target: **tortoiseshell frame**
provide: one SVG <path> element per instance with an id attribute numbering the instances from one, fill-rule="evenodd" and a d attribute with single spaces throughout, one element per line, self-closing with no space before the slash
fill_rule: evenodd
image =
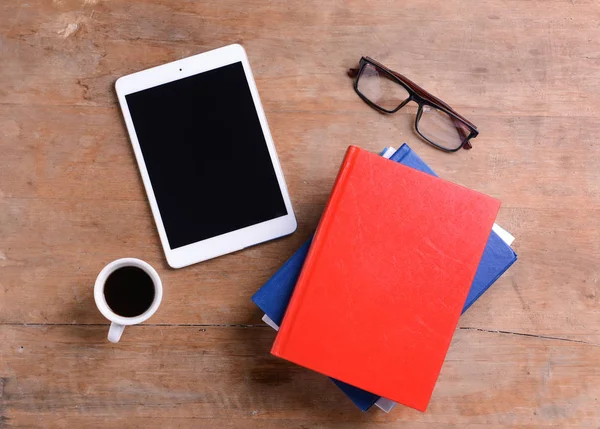
<path id="1" fill-rule="evenodd" d="M 354 83 L 354 88 L 357 94 L 370 106 L 382 112 L 390 114 L 395 113 L 409 102 L 413 101 L 418 104 L 418 110 L 415 121 L 415 129 L 421 137 L 434 146 L 439 149 L 448 152 L 457 152 L 460 148 L 469 149 L 472 147 L 470 140 L 476 137 L 479 133 L 475 125 L 459 114 L 446 103 L 431 94 L 404 76 L 386 67 L 374 60 L 368 57 L 362 57 L 358 69 L 353 68 L 348 70 L 348 76 L 357 78 Z M 368 63 L 384 73 L 385 77 L 396 82 L 404 87 L 410 96 L 393 110 L 386 109 L 376 104 L 363 95 L 358 88 L 358 84 L 361 74 Z M 464 139 L 459 146 L 455 148 L 447 148 L 427 138 L 419 129 L 418 124 L 423 112 L 423 105 L 430 105 L 445 112 L 452 118 L 459 134 Z M 471 131 L 467 135 L 462 125 L 466 126 Z"/>

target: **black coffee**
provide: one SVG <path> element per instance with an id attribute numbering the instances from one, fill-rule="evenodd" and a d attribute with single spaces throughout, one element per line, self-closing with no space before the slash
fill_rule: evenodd
<path id="1" fill-rule="evenodd" d="M 122 267 L 111 273 L 105 283 L 104 289 L 104 293 L 106 301 L 111 310 L 117 314 L 124 317 L 135 317 L 144 313 L 151 305 L 155 296 L 155 291 L 153 282 L 150 276 L 143 270 L 136 267 Z"/>

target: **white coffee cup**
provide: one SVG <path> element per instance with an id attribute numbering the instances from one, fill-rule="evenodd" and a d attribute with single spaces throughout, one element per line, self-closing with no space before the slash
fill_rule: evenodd
<path id="1" fill-rule="evenodd" d="M 99 274 L 96 280 L 94 288 L 94 296 L 96 304 L 101 313 L 110 321 L 112 322 L 109 330 L 108 337 L 109 341 L 115 343 L 119 341 L 124 330 L 125 326 L 138 324 L 143 322 L 150 318 L 157 310 L 161 302 L 163 292 L 161 280 L 154 268 L 147 263 L 139 259 L 133 258 L 123 258 L 114 261 L 105 266 Z M 126 317 L 116 314 L 108 305 L 105 297 L 104 290 L 107 279 L 116 270 L 125 267 L 136 267 L 144 271 L 151 278 L 154 288 L 154 298 L 148 309 L 141 314 L 134 317 Z"/>

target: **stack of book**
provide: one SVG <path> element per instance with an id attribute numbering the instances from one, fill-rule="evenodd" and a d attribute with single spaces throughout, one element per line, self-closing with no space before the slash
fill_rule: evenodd
<path id="1" fill-rule="evenodd" d="M 363 412 L 375 405 L 387 412 L 398 402 L 422 411 L 427 407 L 461 313 L 468 309 L 516 260 L 516 253 L 509 247 L 514 237 L 493 223 L 501 203 L 493 198 L 441 179 L 405 144 L 397 151 L 387 148 L 381 157 L 352 146 L 348 150 L 315 235 L 294 254 L 251 299 L 265 312 L 264 321 L 279 331 L 271 352 L 275 355 L 328 376 Z"/>

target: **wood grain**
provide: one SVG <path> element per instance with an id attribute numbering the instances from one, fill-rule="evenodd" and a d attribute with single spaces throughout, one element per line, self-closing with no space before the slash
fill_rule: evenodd
<path id="1" fill-rule="evenodd" d="M 599 69 L 600 5 L 594 1 L 549 1 L 450 0 L 432 5 L 431 1 L 251 1 L 85 0 L 0 2 L 0 427 L 134 427 L 397 428 L 600 428 L 600 223 Z M 362 415 L 327 379 L 268 356 L 273 335 L 248 299 L 315 229 L 346 147 L 352 143 L 372 151 L 407 141 L 442 177 L 497 197 L 504 202 L 497 221 L 516 236 L 519 261 L 463 316 L 429 408 L 424 415 L 399 406 L 389 415 L 374 411 Z M 112 87 L 122 75 L 234 42 L 242 43 L 248 52 L 299 222 L 299 230 L 290 237 L 177 271 L 167 268 Z M 426 145 L 413 133 L 414 107 L 390 117 L 373 112 L 354 93 L 344 70 L 356 64 L 361 55 L 369 55 L 415 80 L 477 124 L 481 132 L 472 150 L 446 155 Z M 92 288 L 95 277 L 105 263 L 122 256 L 137 256 L 156 266 L 165 284 L 164 303 L 148 324 L 126 330 L 123 342 L 115 347 L 104 340 L 108 325 L 93 305 Z"/>
<path id="2" fill-rule="evenodd" d="M 503 427 L 509 420 L 511 427 L 597 427 L 597 417 L 587 405 L 597 405 L 600 394 L 600 374 L 594 367 L 584 364 L 598 358 L 600 349 L 572 342 L 529 338 L 525 346 L 519 336 L 460 329 L 455 337 L 430 408 L 426 415 L 401 406 L 388 415 L 381 413 L 361 414 L 327 378 L 266 354 L 275 335 L 271 328 L 142 326 L 130 328 L 118 345 L 106 344 L 106 326 L 25 326 L 3 325 L 0 329 L 3 351 L 8 360 L 1 369 L 4 373 L 2 399 L 8 414 L 7 424 L 19 427 L 21 420 L 36 427 L 41 421 L 49 427 L 61 427 L 73 423 L 96 427 L 115 423 L 119 426 L 177 427 L 181 425 L 216 427 L 283 426 L 288 427 L 392 427 L 416 424 L 455 427 L 468 424 L 478 427 Z"/>

